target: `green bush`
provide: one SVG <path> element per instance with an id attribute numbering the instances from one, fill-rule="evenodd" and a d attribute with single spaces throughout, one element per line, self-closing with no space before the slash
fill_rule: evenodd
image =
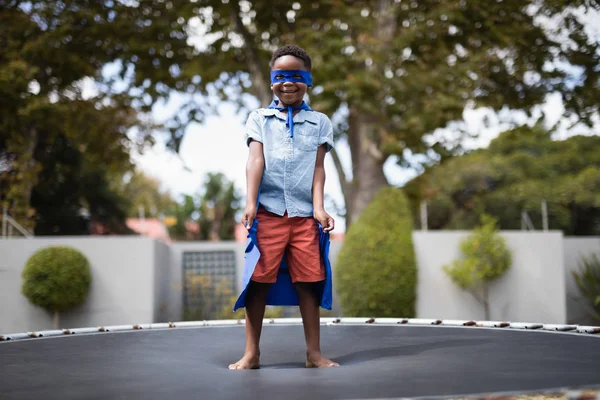
<path id="1" fill-rule="evenodd" d="M 412 218 L 407 200 L 402 190 L 388 187 L 380 190 L 348 231 L 336 263 L 335 274 L 337 292 L 344 316 L 377 317 L 414 317 L 415 311 L 417 272 L 412 239 Z"/>
<path id="2" fill-rule="evenodd" d="M 512 257 L 504 238 L 497 233 L 496 220 L 484 214 L 481 219 L 481 226 L 475 228 L 471 234 L 461 242 L 460 248 L 464 258 L 456 260 L 449 266 L 443 266 L 444 270 L 459 287 L 471 293 L 484 307 L 485 319 L 489 321 L 489 287 L 490 283 L 504 274 L 510 267 L 512 263 Z"/>
<path id="3" fill-rule="evenodd" d="M 67 311 L 83 303 L 87 298 L 91 282 L 91 273 L 88 260 L 82 253 L 72 248 L 60 246 L 54 246 L 38 250 L 28 259 L 22 273 L 23 282 L 22 289 L 23 295 L 27 297 L 32 304 L 39 306 L 54 314 L 54 328 L 58 328 L 58 316 L 60 312 Z"/>
<path id="4" fill-rule="evenodd" d="M 588 301 L 588 310 L 591 316 L 600 321 L 600 259 L 597 254 L 593 254 L 588 257 L 583 256 L 579 264 L 580 268 L 579 271 L 573 271 L 573 277 L 581 293 Z"/>

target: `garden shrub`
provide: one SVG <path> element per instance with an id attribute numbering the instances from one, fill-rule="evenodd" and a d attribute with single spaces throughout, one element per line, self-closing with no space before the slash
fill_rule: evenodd
<path id="1" fill-rule="evenodd" d="M 92 278 L 88 260 L 82 253 L 75 249 L 63 246 L 53 246 L 38 250 L 28 259 L 22 273 L 22 294 L 27 297 L 32 304 L 43 308 L 54 315 L 54 328 L 58 330 L 58 321 L 59 313 L 67 311 L 85 302 L 89 293 Z"/>
<path id="2" fill-rule="evenodd" d="M 456 285 L 472 294 L 484 307 L 485 320 L 490 320 L 489 301 L 489 292 L 490 284 L 504 274 L 510 267 L 512 263 L 512 256 L 506 244 L 506 240 L 497 232 L 496 220 L 489 216 L 484 214 L 481 219 L 481 226 L 474 229 L 472 233 L 461 242 L 460 247 L 463 257 L 454 261 L 451 265 L 442 267 Z"/>
<path id="3" fill-rule="evenodd" d="M 348 317 L 414 317 L 416 296 L 417 270 L 412 239 L 413 221 L 408 202 L 402 190 L 390 187 L 386 187 L 380 190 L 347 232 L 337 260 L 335 270 L 336 288 L 343 314 Z"/>
<path id="4" fill-rule="evenodd" d="M 595 320 L 600 320 L 600 257 L 596 254 L 592 254 L 588 256 L 582 256 L 579 265 L 579 271 L 573 271 L 573 276 L 577 286 L 588 304 L 586 304 L 589 313 Z"/>

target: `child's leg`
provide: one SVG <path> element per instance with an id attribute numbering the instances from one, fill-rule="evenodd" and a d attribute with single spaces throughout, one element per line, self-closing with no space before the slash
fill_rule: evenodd
<path id="1" fill-rule="evenodd" d="M 326 358 L 321 354 L 320 345 L 320 318 L 318 296 L 315 283 L 299 283 L 295 284 L 299 299 L 300 311 L 302 316 L 306 342 L 307 354 L 306 367 L 328 367 L 339 366 L 339 364 Z"/>
<path id="2" fill-rule="evenodd" d="M 321 327 L 320 323 L 321 319 L 319 313 L 319 301 L 316 290 L 316 285 L 313 283 L 307 283 L 297 282 L 296 289 L 300 303 L 300 313 L 302 316 L 302 322 L 304 326 L 304 336 L 306 340 L 306 368 L 338 367 L 340 364 L 324 357 L 321 353 Z"/>
<path id="3" fill-rule="evenodd" d="M 244 355 L 239 361 L 233 364 L 229 365 L 229 369 L 255 369 L 260 367 L 260 350 L 259 346 L 267 294 L 270 284 L 254 282 L 251 281 L 247 292 L 246 313 L 246 343 Z"/>
<path id="4" fill-rule="evenodd" d="M 230 369 L 243 369 L 258 368 L 260 353 L 259 346 L 267 294 L 271 283 L 276 282 L 279 268 L 287 243 L 288 237 L 287 217 L 281 217 L 266 211 L 261 207 L 257 213 L 258 226 L 257 233 L 257 239 L 261 254 L 253 273 L 246 297 L 246 346 L 244 356 L 237 362 L 229 366 Z"/>
<path id="5" fill-rule="evenodd" d="M 340 365 L 324 357 L 320 350 L 320 324 L 318 282 L 325 280 L 325 274 L 324 265 L 321 259 L 320 250 L 318 223 L 312 218 L 297 218 L 293 220 L 292 234 L 287 252 L 290 274 L 295 285 L 299 300 L 300 311 L 302 316 L 307 349 L 306 367 L 328 367 Z"/>

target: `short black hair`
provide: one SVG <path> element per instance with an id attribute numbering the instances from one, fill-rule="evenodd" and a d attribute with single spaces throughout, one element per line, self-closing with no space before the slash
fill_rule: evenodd
<path id="1" fill-rule="evenodd" d="M 289 55 L 296 57 L 302 60 L 307 70 L 311 72 L 312 64 L 311 59 L 307 52 L 302 48 L 298 46 L 294 45 L 285 45 L 274 52 L 271 59 L 269 63 L 269 67 L 272 68 L 274 64 L 277 59 L 284 56 Z"/>

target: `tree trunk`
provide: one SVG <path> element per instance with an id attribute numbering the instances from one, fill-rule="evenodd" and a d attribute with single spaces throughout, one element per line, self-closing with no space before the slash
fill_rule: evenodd
<path id="1" fill-rule="evenodd" d="M 350 104 L 348 122 L 348 141 L 350 148 L 352 164 L 352 182 L 347 181 L 336 153 L 333 154 L 334 162 L 337 169 L 346 206 L 346 230 L 350 227 L 381 188 L 389 184 L 382 169 L 387 157 L 380 152 L 380 137 L 377 118 L 371 118 L 362 111 L 357 109 L 354 105 Z M 380 51 L 385 53 L 386 49 L 390 44 L 397 30 L 396 16 L 392 0 L 379 0 L 377 23 L 373 35 L 379 42 Z M 367 68 L 374 74 L 383 74 L 383 67 L 375 64 Z M 382 99 L 374 99 L 378 101 Z"/>
<path id="2" fill-rule="evenodd" d="M 349 113 L 349 123 L 348 140 L 352 161 L 352 180 L 347 187 L 348 193 L 344 195 L 347 200 L 346 207 L 346 228 L 348 229 L 381 188 L 388 184 L 382 168 L 386 158 L 378 149 L 376 139 L 377 135 L 376 124 L 372 123 L 359 111 L 351 107 Z"/>
<path id="3" fill-rule="evenodd" d="M 59 313 L 58 311 L 54 311 L 53 314 L 53 329 L 58 330 L 59 328 Z"/>
<path id="4" fill-rule="evenodd" d="M 485 321 L 489 321 L 490 319 L 490 314 L 489 301 L 488 296 L 489 298 L 488 290 L 488 286 L 484 284 L 482 300 L 484 308 Z"/>

